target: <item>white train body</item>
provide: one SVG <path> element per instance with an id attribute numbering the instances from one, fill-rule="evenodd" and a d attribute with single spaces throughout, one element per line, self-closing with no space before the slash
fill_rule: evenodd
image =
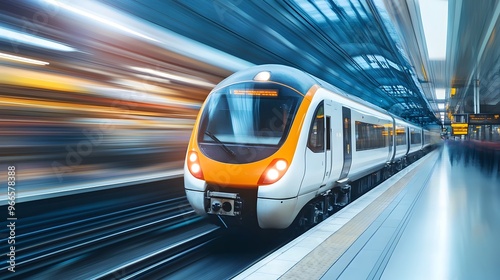
<path id="1" fill-rule="evenodd" d="M 325 216 L 332 205 L 345 205 L 348 201 L 349 183 L 377 171 L 403 162 L 409 154 L 419 152 L 424 146 L 424 136 L 421 128 L 396 117 L 381 109 L 349 95 L 326 83 L 294 68 L 276 65 L 261 65 L 236 73 L 220 83 L 209 95 L 198 116 L 189 145 L 185 165 L 185 188 L 188 200 L 198 214 L 208 216 L 226 226 L 237 225 L 256 225 L 261 228 L 287 228 L 298 218 L 311 222 L 319 217 L 318 211 L 304 209 L 319 201 L 323 208 L 321 215 Z"/>

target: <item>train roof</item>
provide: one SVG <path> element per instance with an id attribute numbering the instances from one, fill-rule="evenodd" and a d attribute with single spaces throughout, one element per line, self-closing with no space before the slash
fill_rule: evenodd
<path id="1" fill-rule="evenodd" d="M 266 64 L 251 67 L 247 69 L 239 71 L 231 75 L 218 84 L 213 90 L 214 91 L 232 84 L 247 81 L 255 81 L 254 79 L 257 74 L 263 72 L 270 72 L 270 81 L 281 83 L 289 86 L 304 94 L 314 85 L 321 84 L 316 78 L 309 74 L 293 67 L 275 64 Z"/>
<path id="2" fill-rule="evenodd" d="M 420 127 L 419 126 L 407 120 L 405 120 L 391 113 L 386 110 L 368 102 L 356 96 L 349 94 L 335 86 L 328 83 L 308 73 L 298 69 L 288 66 L 276 64 L 266 64 L 262 65 L 254 66 L 234 73 L 219 83 L 213 90 L 214 91 L 232 84 L 248 81 L 255 81 L 254 79 L 256 75 L 262 72 L 270 72 L 270 81 L 281 83 L 290 86 L 304 94 L 313 86 L 316 85 L 326 89 L 350 99 L 353 101 L 372 108 L 389 115 L 412 126 Z"/>

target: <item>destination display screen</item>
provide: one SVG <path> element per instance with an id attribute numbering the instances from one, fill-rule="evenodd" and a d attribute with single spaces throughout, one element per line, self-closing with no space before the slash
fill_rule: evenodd
<path id="1" fill-rule="evenodd" d="M 452 135 L 467 135 L 468 133 L 468 124 L 464 123 L 453 123 L 452 125 L 451 123 L 452 129 Z"/>
<path id="2" fill-rule="evenodd" d="M 470 114 L 469 117 L 469 124 L 500 124 L 500 114 Z"/>
<path id="3" fill-rule="evenodd" d="M 235 95 L 245 95 L 260 96 L 277 97 L 278 95 L 278 90 L 276 89 L 233 89 L 231 93 Z"/>

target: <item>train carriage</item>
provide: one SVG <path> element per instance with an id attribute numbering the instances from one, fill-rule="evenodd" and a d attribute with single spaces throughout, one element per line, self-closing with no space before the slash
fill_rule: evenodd
<path id="1" fill-rule="evenodd" d="M 334 206 L 342 206 L 349 203 L 351 182 L 401 160 L 408 153 L 422 148 L 422 129 L 395 117 L 387 112 L 358 98 L 350 96 L 344 92 L 306 73 L 290 67 L 277 65 L 262 65 L 235 73 L 216 86 L 207 98 L 196 121 L 188 147 L 185 165 L 185 188 L 188 200 L 198 214 L 208 216 L 214 221 L 225 226 L 257 226 L 261 228 L 287 228 L 295 221 L 300 224 L 313 224 L 326 217 Z M 415 140 L 419 132 L 421 141 Z"/>

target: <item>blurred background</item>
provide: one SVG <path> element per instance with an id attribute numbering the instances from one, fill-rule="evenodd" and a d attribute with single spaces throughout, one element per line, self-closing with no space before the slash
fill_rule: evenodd
<path id="1" fill-rule="evenodd" d="M 183 163 L 192 128 L 202 103 L 215 85 L 236 71 L 260 64 L 282 64 L 298 68 L 409 121 L 429 129 L 452 132 L 453 117 L 474 112 L 495 115 L 495 123 L 482 123 L 487 116 L 468 127 L 470 139 L 496 141 L 500 140 L 500 125 L 497 121 L 500 108 L 500 37 L 495 35 L 500 19 L 500 0 L 224 0 L 0 0 L 0 182 L 7 182 L 8 166 L 15 166 L 17 231 L 3 227 L 0 243 L 7 244 L 7 238 L 16 235 L 16 264 L 25 279 L 91 279 L 105 274 L 121 279 L 151 265 L 153 270 L 174 255 L 193 264 L 177 274 L 178 279 L 227 279 L 293 238 L 279 234 L 224 238 L 185 257 L 183 253 L 211 240 L 216 228 L 195 214 L 184 196 Z M 443 169 L 453 167 L 457 211 L 458 231 L 457 247 L 468 254 L 455 254 L 462 265 L 460 271 L 474 278 L 487 264 L 497 276 L 498 246 L 492 246 L 490 241 L 497 237 L 499 205 L 494 199 L 498 194 L 498 145 L 480 142 L 448 141 L 449 164 L 443 160 Z M 7 213 L 7 188 L 3 186 L 0 195 L 0 212 Z M 175 259 L 165 268 L 176 272 L 181 266 Z M 435 42 L 428 35 L 428 30 L 441 32 L 434 33 Z M 477 164 L 483 172 L 471 169 Z M 441 196 L 431 193 L 432 201 Z"/>
<path id="2" fill-rule="evenodd" d="M 203 45 L 142 19 L 99 2 L 89 1 L 2 1 L 0 17 L 0 145 L 2 165 L 15 165 L 17 170 L 18 196 L 20 201 L 66 193 L 71 191 L 113 186 L 139 180 L 153 180 L 179 174 L 193 123 L 201 104 L 212 87 L 234 71 L 252 64 Z"/>
<path id="3" fill-rule="evenodd" d="M 400 38 L 401 30 L 395 28 L 385 4 L 391 3 L 391 13 L 398 10 L 393 1 L 313 1 L 299 0 L 277 1 L 127 1 L 96 0 L 79 1 L 35 0 L 17 1 L 2 1 L 0 9 L 0 153 L 3 171 L 10 165 L 16 166 L 19 202 L 71 193 L 162 179 L 181 175 L 186 148 L 193 124 L 202 103 L 212 88 L 231 73 L 255 64 L 276 63 L 297 67 L 406 119 L 422 125 L 441 127 L 433 89 L 421 81 L 422 70 L 412 66 L 421 55 L 416 52 L 407 53 Z"/>

